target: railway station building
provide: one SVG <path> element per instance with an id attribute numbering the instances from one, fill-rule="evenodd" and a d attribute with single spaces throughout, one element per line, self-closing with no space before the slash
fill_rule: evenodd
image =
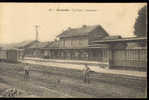
<path id="1" fill-rule="evenodd" d="M 97 52 L 97 49 L 98 48 L 89 48 L 88 45 L 90 45 L 93 40 L 99 40 L 105 37 L 109 36 L 107 32 L 101 27 L 103 26 L 97 25 L 89 26 L 83 25 L 82 27 L 78 28 L 69 28 L 63 32 L 59 35 L 56 37 L 60 39 L 59 40 L 53 41 L 53 43 L 48 46 L 44 49 L 47 49 L 48 55 L 46 55 L 50 58 L 63 59 L 68 59 L 85 60 L 103 60 L 103 48 L 107 48 L 108 46 L 104 44 L 100 46 L 102 47 L 100 49 L 99 47 Z M 49 53 L 48 51 L 49 48 Z"/>
<path id="2" fill-rule="evenodd" d="M 141 67 L 146 68 L 147 58 L 147 48 L 146 42 L 147 38 L 146 37 L 138 38 L 137 37 L 131 38 L 123 38 L 120 36 L 110 36 L 104 29 L 101 25 L 94 25 L 90 26 L 84 25 L 82 27 L 78 28 L 69 28 L 57 36 L 58 40 L 56 40 L 52 42 L 43 48 L 42 48 L 44 52 L 44 56 L 45 58 L 54 59 L 63 59 L 76 60 L 80 60 L 97 61 L 102 63 L 103 61 L 103 67 L 107 67 L 109 68 L 115 66 L 127 66 L 131 68 L 132 67 L 138 67 L 143 66 Z M 143 47 L 137 44 L 140 43 L 146 43 Z"/>
<path id="3" fill-rule="evenodd" d="M 101 25 L 92 25 L 88 26 L 86 25 L 81 26 L 83 27 L 75 28 L 69 28 L 64 31 L 56 37 L 55 41 L 49 42 L 42 42 L 34 40 L 35 41 L 21 43 L 18 47 L 21 51 L 22 48 L 22 54 L 29 57 L 37 57 L 49 59 L 58 59 L 75 60 L 79 60 L 94 61 L 101 62 L 100 66 L 108 68 L 115 68 L 113 67 L 120 68 L 134 68 L 146 70 L 147 66 L 147 37 L 140 37 L 122 38 L 122 37 L 118 35 L 114 36 L 110 36 Z"/>

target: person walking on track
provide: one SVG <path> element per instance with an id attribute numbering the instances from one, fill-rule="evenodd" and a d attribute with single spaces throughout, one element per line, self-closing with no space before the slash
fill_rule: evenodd
<path id="1" fill-rule="evenodd" d="M 90 82 L 89 77 L 91 69 L 89 68 L 87 64 L 85 64 L 85 67 L 83 69 L 83 79 L 84 83 L 89 83 Z"/>
<path id="2" fill-rule="evenodd" d="M 25 63 L 24 72 L 25 72 L 24 76 L 24 80 L 26 80 L 30 79 L 30 68 L 29 64 Z"/>

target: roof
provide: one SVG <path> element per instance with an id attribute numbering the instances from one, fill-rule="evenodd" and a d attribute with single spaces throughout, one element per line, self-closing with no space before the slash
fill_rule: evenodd
<path id="1" fill-rule="evenodd" d="M 29 45 L 35 43 L 33 42 L 38 42 L 40 41 L 32 40 L 26 40 L 28 41 L 24 41 L 20 43 L 19 43 L 14 47 L 18 48 L 25 47 Z"/>
<path id="2" fill-rule="evenodd" d="M 68 37 L 81 36 L 87 36 L 89 33 L 98 28 L 104 30 L 105 31 L 102 27 L 101 25 L 93 25 L 89 26 L 83 25 L 82 27 L 78 28 L 69 28 L 59 35 L 56 37 Z"/>
<path id="3" fill-rule="evenodd" d="M 143 46 L 139 45 L 136 41 L 136 43 L 127 43 L 127 48 L 125 49 L 146 49 L 147 47 L 148 46 Z"/>
<path id="4" fill-rule="evenodd" d="M 129 49 L 138 47 L 138 43 L 127 43 L 127 49 Z"/>
<path id="5" fill-rule="evenodd" d="M 47 44 L 45 43 L 43 47 L 42 45 L 42 49 L 47 49 L 56 47 L 56 43 L 55 42 L 57 41 L 49 41 L 51 42 L 47 42 Z"/>
<path id="6" fill-rule="evenodd" d="M 18 44 L 16 43 L 11 43 L 7 44 L 0 45 L 2 46 L 0 47 L 2 50 L 15 49 L 15 46 Z"/>
<path id="7" fill-rule="evenodd" d="M 49 43 L 46 48 L 58 48 L 58 41 L 53 41 Z"/>
<path id="8" fill-rule="evenodd" d="M 105 40 L 111 40 L 115 39 L 119 39 L 123 38 L 119 35 L 115 35 L 113 36 L 107 36 L 102 39 Z"/>
<path id="9" fill-rule="evenodd" d="M 107 39 L 101 40 L 93 41 L 93 43 L 104 43 L 117 42 L 129 42 L 136 41 L 140 41 L 144 40 L 142 41 L 147 40 L 147 37 L 130 37 L 132 38 L 128 38 L 114 39 L 109 39 L 105 40 Z"/>
<path id="10" fill-rule="evenodd" d="M 32 45 L 28 47 L 30 48 L 42 48 L 46 47 L 49 43 L 50 42 L 37 42 Z"/>
<path id="11" fill-rule="evenodd" d="M 5 47 L 1 48 L 1 50 L 19 50 L 17 48 L 11 47 Z"/>

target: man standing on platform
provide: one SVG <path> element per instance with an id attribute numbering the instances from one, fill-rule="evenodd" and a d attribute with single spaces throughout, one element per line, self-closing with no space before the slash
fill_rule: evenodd
<path id="1" fill-rule="evenodd" d="M 30 73 L 29 75 L 30 69 L 30 68 L 29 64 L 25 63 L 24 72 L 25 72 L 24 76 L 24 80 L 30 79 Z"/>
<path id="2" fill-rule="evenodd" d="M 87 64 L 85 64 L 85 67 L 83 69 L 83 79 L 84 83 L 89 83 L 90 81 L 89 82 L 89 77 L 91 69 L 89 68 Z"/>

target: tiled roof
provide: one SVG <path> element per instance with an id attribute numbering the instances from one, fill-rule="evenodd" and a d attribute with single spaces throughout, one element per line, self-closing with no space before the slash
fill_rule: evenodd
<path id="1" fill-rule="evenodd" d="M 12 47 L 5 47 L 1 48 L 1 50 L 18 50 L 16 48 Z"/>
<path id="2" fill-rule="evenodd" d="M 39 42 L 40 41 L 32 40 L 27 40 L 29 41 L 24 41 L 20 43 L 18 43 L 15 47 L 17 48 L 24 47 L 31 44 L 35 42 Z"/>
<path id="3" fill-rule="evenodd" d="M 58 41 L 53 41 L 49 43 L 46 47 L 47 48 L 58 48 Z"/>
<path id="4" fill-rule="evenodd" d="M 59 35 L 56 37 L 68 37 L 81 36 L 86 36 L 87 35 L 94 30 L 98 28 L 104 31 L 106 31 L 101 27 L 103 26 L 97 25 L 87 26 L 85 25 L 80 28 L 69 28 Z"/>
<path id="5" fill-rule="evenodd" d="M 147 49 L 147 46 L 144 46 L 144 47 L 140 45 L 137 43 L 127 43 L 127 48 L 125 49 Z"/>
<path id="6" fill-rule="evenodd" d="M 115 39 L 119 39 L 123 38 L 119 35 L 114 35 L 116 36 L 108 36 L 102 39 L 105 40 L 111 40 Z"/>
<path id="7" fill-rule="evenodd" d="M 28 47 L 30 48 L 42 48 L 46 47 L 49 43 L 50 42 L 37 42 L 32 45 Z"/>

